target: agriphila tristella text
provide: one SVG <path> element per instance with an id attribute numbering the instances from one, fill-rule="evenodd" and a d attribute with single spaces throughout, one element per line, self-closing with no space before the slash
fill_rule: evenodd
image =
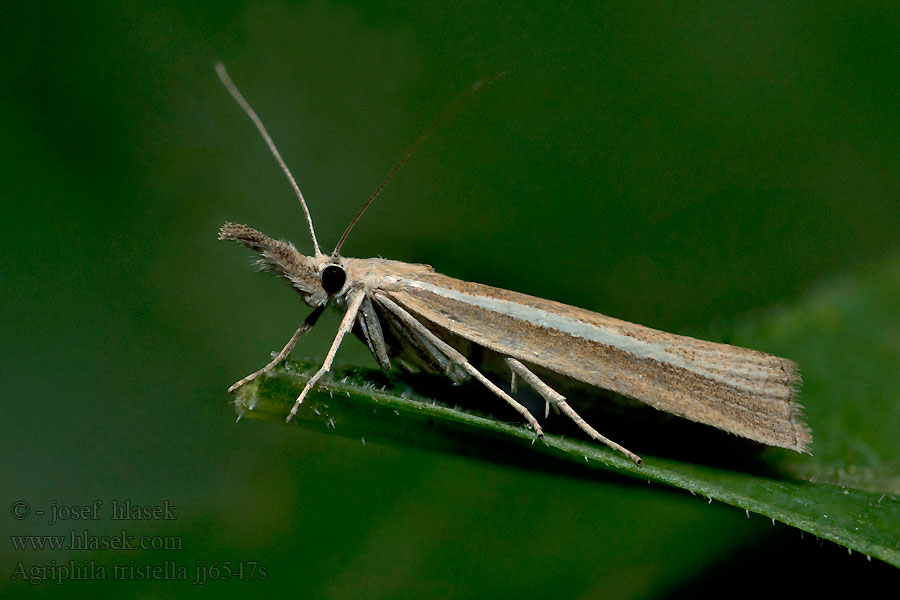
<path id="1" fill-rule="evenodd" d="M 236 88 L 221 63 L 215 68 L 223 84 L 256 126 L 292 186 L 303 208 L 314 249 L 314 256 L 305 256 L 288 243 L 273 239 L 246 225 L 227 223 L 219 230 L 219 239 L 235 241 L 259 253 L 258 264 L 284 278 L 313 310 L 278 354 L 265 367 L 231 385 L 230 392 L 272 369 L 289 355 L 300 337 L 314 326 L 327 304 L 345 313 L 322 367 L 308 380 L 285 420 L 290 421 L 309 392 L 329 369 L 346 334 L 352 332 L 365 342 L 379 365 L 387 371 L 394 360 L 399 366 L 440 374 L 458 383 L 475 378 L 522 415 L 539 439 L 543 437 L 541 425 L 527 408 L 486 377 L 460 348 L 478 347 L 502 357 L 512 377 L 519 377 L 545 400 L 576 423 L 587 435 L 642 464 L 640 457 L 599 433 L 571 408 L 566 399 L 533 371 L 548 371 L 643 402 L 660 410 L 769 445 L 805 452 L 812 440 L 795 398 L 799 376 L 794 362 L 759 351 L 667 333 L 564 304 L 441 275 L 430 266 L 376 258 L 358 259 L 341 256 L 339 252 L 353 226 L 418 144 L 431 132 L 429 128 L 414 144 L 350 223 L 333 251 L 327 255 L 321 252 L 307 205 L 295 181 L 258 116 Z"/>

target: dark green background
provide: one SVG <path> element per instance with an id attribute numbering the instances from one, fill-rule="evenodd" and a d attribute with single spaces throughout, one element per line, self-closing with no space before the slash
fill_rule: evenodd
<path id="1" fill-rule="evenodd" d="M 268 126 L 305 193 L 324 247 L 331 247 L 353 214 L 428 122 L 473 81 L 505 70 L 506 77 L 471 100 L 421 147 L 354 231 L 344 253 L 430 263 L 449 275 L 547 297 L 670 331 L 713 337 L 736 319 L 794 301 L 820 280 L 898 251 L 900 147 L 900 14 L 893 3 L 707 3 L 699 4 L 401 3 L 88 3 L 7 4 L 0 15 L 0 140 L 2 144 L 2 426 L 3 536 L 0 540 L 0 592 L 187 593 L 416 597 L 430 591 L 456 596 L 636 597 L 711 589 L 745 568 L 756 574 L 747 585 L 763 588 L 773 563 L 876 576 L 881 566 L 763 519 L 681 493 L 607 476 L 573 479 L 403 448 L 383 447 L 266 423 L 235 422 L 226 387 L 279 349 L 309 310 L 281 282 L 252 272 L 246 251 L 214 241 L 224 220 L 244 222 L 310 250 L 298 203 L 250 124 L 219 84 L 211 65 L 221 59 Z M 118 533 L 121 524 L 109 520 L 48 526 L 35 517 L 15 522 L 7 509 L 15 499 L 42 508 L 97 500 L 177 504 L 177 521 L 127 524 L 128 533 L 182 536 L 183 552 L 85 554 L 12 551 L 7 534 Z M 254 560 L 267 567 L 267 580 L 215 582 L 199 588 L 184 582 L 30 584 L 10 579 L 15 566 L 69 561 L 145 563 Z M 330 313 L 295 354 L 322 358 L 339 320 Z M 339 363 L 375 366 L 365 349 L 353 339 L 339 352 Z"/>

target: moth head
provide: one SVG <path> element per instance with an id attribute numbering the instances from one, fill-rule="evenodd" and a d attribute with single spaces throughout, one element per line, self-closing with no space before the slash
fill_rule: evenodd
<path id="1" fill-rule="evenodd" d="M 234 241 L 261 254 L 257 262 L 262 269 L 276 273 L 297 290 L 308 305 L 315 307 L 325 304 L 330 296 L 338 293 L 345 287 L 346 274 L 339 258 L 321 255 L 314 257 L 305 256 L 294 248 L 290 243 L 273 239 L 246 225 L 227 223 L 219 231 L 218 239 Z"/>

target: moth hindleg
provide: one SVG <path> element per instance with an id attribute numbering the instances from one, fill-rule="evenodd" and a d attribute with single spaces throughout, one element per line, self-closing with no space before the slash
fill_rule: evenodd
<path id="1" fill-rule="evenodd" d="M 477 379 L 496 395 L 502 399 L 523 416 L 535 432 L 538 438 L 543 438 L 543 431 L 536 419 L 527 408 L 504 392 L 479 371 L 458 351 L 438 337 L 408 312 L 386 296 L 382 294 L 376 294 L 376 300 L 396 316 L 407 326 L 430 342 L 449 358 L 457 363 L 473 377 Z"/>
<path id="2" fill-rule="evenodd" d="M 565 397 L 560 394 L 544 382 L 521 362 L 508 356 L 505 360 L 512 372 L 520 377 L 530 385 L 548 404 L 556 407 L 572 420 L 575 424 L 592 438 L 624 454 L 630 458 L 638 465 L 642 465 L 642 459 L 638 456 L 620 445 L 603 436 L 587 423 L 566 401 Z"/>

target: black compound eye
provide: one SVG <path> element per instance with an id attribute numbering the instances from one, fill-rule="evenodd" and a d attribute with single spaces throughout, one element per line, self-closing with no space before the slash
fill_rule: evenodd
<path id="1" fill-rule="evenodd" d="M 328 265 L 321 271 L 321 280 L 324 291 L 330 295 L 338 292 L 343 287 L 346 280 L 346 275 L 344 270 L 342 267 L 335 265 Z"/>

